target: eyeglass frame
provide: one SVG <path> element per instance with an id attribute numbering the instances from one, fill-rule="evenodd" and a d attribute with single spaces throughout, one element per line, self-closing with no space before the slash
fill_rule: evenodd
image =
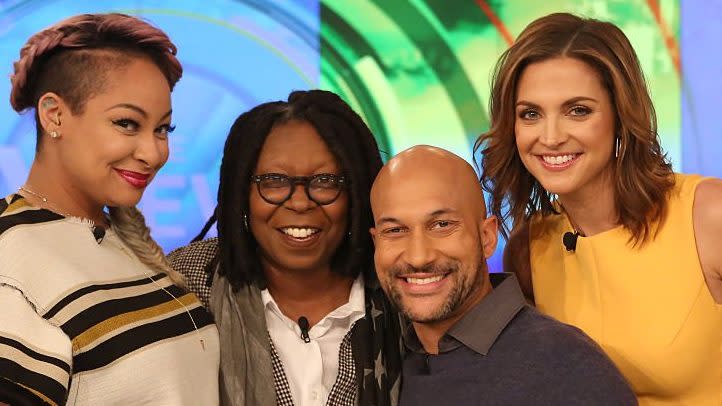
<path id="1" fill-rule="evenodd" d="M 323 206 L 331 204 L 337 200 L 347 185 L 346 176 L 327 173 L 316 174 L 309 176 L 290 176 L 278 173 L 264 173 L 266 174 L 254 175 L 251 176 L 251 181 L 256 184 L 259 195 L 265 201 L 270 204 L 281 206 L 291 198 L 295 191 L 295 186 L 301 184 L 303 187 L 307 198 L 320 206 Z M 339 185 L 339 189 L 337 194 L 331 201 L 322 203 L 313 198 L 310 194 L 309 186 L 313 180 L 322 177 L 328 177 L 336 179 Z M 272 201 L 265 197 L 261 190 L 260 184 L 264 180 L 271 178 L 272 177 L 277 177 L 289 179 L 290 187 L 288 195 L 283 200 L 279 202 Z"/>

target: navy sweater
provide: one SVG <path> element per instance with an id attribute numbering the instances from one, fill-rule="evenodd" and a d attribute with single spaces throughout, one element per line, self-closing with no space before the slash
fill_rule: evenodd
<path id="1" fill-rule="evenodd" d="M 446 405 L 462 406 L 467 405 L 637 405 L 636 397 L 625 380 L 601 348 L 580 330 L 538 313 L 535 309 L 524 306 L 504 329 L 486 355 L 482 355 L 463 345 L 451 351 L 437 355 L 409 352 L 404 362 L 400 405 L 405 406 Z"/>

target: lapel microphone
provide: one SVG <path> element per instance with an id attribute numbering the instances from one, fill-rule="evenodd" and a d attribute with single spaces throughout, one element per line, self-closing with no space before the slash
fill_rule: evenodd
<path id="1" fill-rule="evenodd" d="M 310 343 L 309 330 L 309 323 L 308 319 L 304 316 L 300 316 L 297 322 L 300 328 L 301 332 L 301 336 L 302 340 L 306 343 Z"/>
<path id="2" fill-rule="evenodd" d="M 92 232 L 97 244 L 100 244 L 103 240 L 106 232 L 104 228 L 102 227 L 97 226 L 93 226 L 92 228 Z"/>
<path id="3" fill-rule="evenodd" d="M 563 236 L 563 244 L 567 252 L 575 252 L 577 244 L 577 241 L 580 234 L 578 231 L 574 231 L 576 232 L 565 232 Z"/>

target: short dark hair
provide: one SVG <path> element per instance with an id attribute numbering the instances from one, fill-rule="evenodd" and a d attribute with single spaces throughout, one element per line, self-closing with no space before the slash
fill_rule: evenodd
<path id="1" fill-rule="evenodd" d="M 253 284 L 264 288 L 266 280 L 257 252 L 257 243 L 251 232 L 245 229 L 243 216 L 249 214 L 250 179 L 256 166 L 259 155 L 268 135 L 274 126 L 294 120 L 306 122 L 313 126 L 338 161 L 349 184 L 349 232 L 332 258 L 332 271 L 356 278 L 362 271 L 367 281 L 376 278 L 373 266 L 373 244 L 368 229 L 374 225 L 369 198 L 371 186 L 383 164 L 375 138 L 363 120 L 337 95 L 331 92 L 319 90 L 291 92 L 287 102 L 279 101 L 262 104 L 239 116 L 231 128 L 225 144 L 221 167 L 217 206 L 214 214 L 196 239 L 202 238 L 212 223 L 217 220 L 219 247 L 217 255 L 208 269 L 226 277 L 235 291 L 245 285 Z"/>

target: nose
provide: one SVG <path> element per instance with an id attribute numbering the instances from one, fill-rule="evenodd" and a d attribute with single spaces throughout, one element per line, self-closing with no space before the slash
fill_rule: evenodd
<path id="1" fill-rule="evenodd" d="M 551 148 L 555 148 L 566 142 L 569 137 L 562 125 L 560 117 L 549 117 L 546 121 L 545 125 L 541 128 L 542 133 L 539 139 L 540 143 L 546 147 Z"/>
<path id="2" fill-rule="evenodd" d="M 134 152 L 134 157 L 138 160 L 144 163 L 147 168 L 158 169 L 164 165 L 168 158 L 168 143 L 167 139 L 161 139 L 151 132 L 151 133 L 138 134 L 136 148 Z"/>
<path id="3" fill-rule="evenodd" d="M 287 200 L 285 205 L 290 209 L 297 212 L 304 212 L 311 209 L 316 206 L 316 203 L 310 200 L 305 190 L 304 185 L 299 183 L 292 186 L 291 197 Z"/>
<path id="4" fill-rule="evenodd" d="M 419 232 L 411 234 L 407 241 L 406 246 L 402 256 L 402 260 L 412 267 L 419 269 L 431 264 L 437 259 L 437 253 L 433 245 L 433 241 L 423 233 Z"/>

